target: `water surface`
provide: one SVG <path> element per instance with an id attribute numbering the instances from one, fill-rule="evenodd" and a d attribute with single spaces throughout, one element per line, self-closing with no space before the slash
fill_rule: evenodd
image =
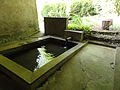
<path id="1" fill-rule="evenodd" d="M 58 44 L 57 44 L 48 43 L 44 45 L 39 47 L 34 48 L 24 51 L 14 54 L 13 54 L 9 56 L 7 56 L 8 58 L 12 60 L 26 68 L 32 71 L 35 71 L 44 65 L 52 60 L 54 60 L 54 58 L 58 56 L 67 50 L 68 50 L 67 46 L 65 49 L 65 47 Z"/>

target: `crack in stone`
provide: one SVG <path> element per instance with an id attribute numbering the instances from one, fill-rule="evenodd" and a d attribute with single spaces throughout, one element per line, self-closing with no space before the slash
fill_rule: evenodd
<path id="1" fill-rule="evenodd" d="M 79 61 L 81 68 L 82 72 L 85 73 L 88 78 L 88 80 L 84 85 L 82 89 L 82 90 L 86 90 L 88 85 L 88 83 L 92 80 L 88 77 L 87 73 L 88 74 L 86 70 L 84 64 L 83 66 L 81 59 L 80 62 Z"/>
<path id="2" fill-rule="evenodd" d="M 81 68 L 82 72 L 85 73 L 88 79 L 89 80 L 85 83 L 83 88 L 82 89 L 82 90 L 86 90 L 88 86 L 88 85 L 91 81 L 95 81 L 100 79 L 104 76 L 100 76 L 100 74 L 95 80 L 90 78 L 90 76 L 86 69 L 81 60 L 80 59 L 80 63 L 79 61 Z"/>

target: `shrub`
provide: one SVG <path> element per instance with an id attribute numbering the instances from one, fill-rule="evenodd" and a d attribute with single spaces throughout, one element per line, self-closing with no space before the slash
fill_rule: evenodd
<path id="1" fill-rule="evenodd" d="M 45 5 L 41 12 L 42 16 L 45 17 L 66 17 L 67 16 L 66 13 L 66 5 L 63 3 L 59 3 L 57 4 L 53 4 Z"/>
<path id="2" fill-rule="evenodd" d="M 69 30 L 74 29 L 72 30 L 77 30 L 88 31 L 92 31 L 91 26 L 82 24 L 78 25 L 79 24 L 69 24 L 68 27 Z"/>
<path id="3" fill-rule="evenodd" d="M 118 15 L 119 17 L 120 15 L 120 0 L 115 0 L 114 5 L 115 3 L 115 8 Z"/>
<path id="4" fill-rule="evenodd" d="M 75 2 L 71 5 L 71 9 L 70 14 L 72 16 L 77 15 L 82 16 L 80 17 L 92 15 L 93 17 L 93 15 L 97 15 L 99 13 L 97 12 L 101 10 L 100 7 L 101 6 L 97 6 L 93 5 L 91 0 L 82 0 L 80 1 Z"/>
<path id="5" fill-rule="evenodd" d="M 66 27 L 70 30 L 81 30 L 80 26 L 77 24 L 68 24 L 68 27 Z"/>
<path id="6" fill-rule="evenodd" d="M 50 15 L 48 13 L 54 8 L 50 6 L 52 5 L 45 5 L 42 10 L 41 13 L 42 16 L 44 17 L 48 17 Z"/>
<path id="7" fill-rule="evenodd" d="M 72 24 L 81 24 L 82 22 L 81 17 L 77 15 L 76 15 L 74 16 L 73 16 L 71 21 L 69 22 Z"/>

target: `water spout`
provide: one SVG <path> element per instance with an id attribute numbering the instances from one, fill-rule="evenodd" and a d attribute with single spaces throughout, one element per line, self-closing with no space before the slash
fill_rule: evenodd
<path id="1" fill-rule="evenodd" d="M 67 37 L 66 40 L 67 41 L 73 39 L 71 37 Z"/>
<path id="2" fill-rule="evenodd" d="M 71 37 L 67 37 L 65 40 L 65 47 L 63 48 L 67 48 L 67 47 L 69 40 L 73 39 Z"/>

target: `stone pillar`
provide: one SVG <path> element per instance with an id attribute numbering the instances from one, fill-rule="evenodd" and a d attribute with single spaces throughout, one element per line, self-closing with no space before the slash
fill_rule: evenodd
<path id="1" fill-rule="evenodd" d="M 45 35 L 51 35 L 60 37 L 64 37 L 64 31 L 66 30 L 67 24 L 67 18 L 61 18 L 49 17 L 45 17 L 44 20 L 45 31 Z"/>
<path id="2" fill-rule="evenodd" d="M 109 26 L 113 24 L 113 20 L 111 19 L 107 19 L 109 20 L 103 20 L 102 23 L 102 29 L 105 30 L 109 30 Z"/>

